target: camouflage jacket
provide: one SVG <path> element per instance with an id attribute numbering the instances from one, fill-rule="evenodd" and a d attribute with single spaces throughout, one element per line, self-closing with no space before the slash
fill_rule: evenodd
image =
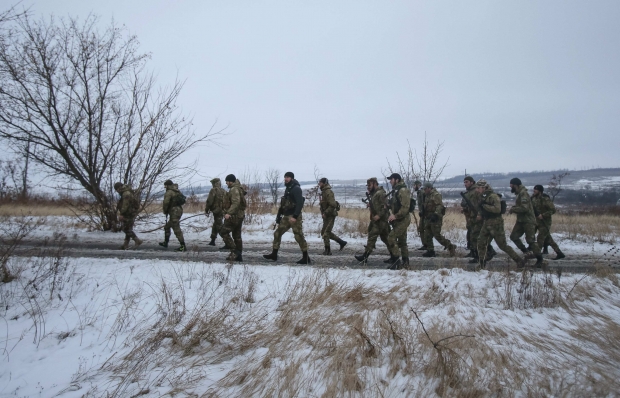
<path id="1" fill-rule="evenodd" d="M 370 214 L 371 218 L 377 215 L 379 215 L 381 221 L 387 221 L 389 216 L 389 212 L 387 208 L 387 194 L 383 187 L 379 186 L 372 194 L 370 201 Z"/>
<path id="2" fill-rule="evenodd" d="M 173 207 L 177 207 L 181 208 L 183 207 L 175 205 L 175 200 L 177 196 L 180 192 L 178 188 L 178 184 L 167 185 L 163 203 L 163 213 L 167 215 L 169 214 Z"/>
<path id="3" fill-rule="evenodd" d="M 516 193 L 517 194 L 515 204 L 516 205 L 511 208 L 510 212 L 517 215 L 517 222 L 536 224 L 532 203 L 529 195 L 525 186 L 521 186 Z"/>
<path id="4" fill-rule="evenodd" d="M 319 202 L 321 213 L 327 216 L 338 216 L 337 209 L 337 203 L 335 199 L 335 196 L 330 185 L 326 183 L 321 189 L 320 187 L 322 193 L 320 203 Z"/>
<path id="5" fill-rule="evenodd" d="M 445 207 L 444 207 L 441 195 L 434 187 L 429 194 L 425 194 L 424 205 L 424 217 L 429 218 L 433 214 L 437 214 L 441 219 L 445 212 Z"/>
<path id="6" fill-rule="evenodd" d="M 212 186 L 207 199 L 205 209 L 205 213 L 209 212 L 213 212 L 214 215 L 221 215 L 223 212 L 223 200 L 227 192 L 221 187 L 221 183 L 219 178 L 215 178 L 211 180 Z"/>
<path id="7" fill-rule="evenodd" d="M 292 179 L 289 183 L 285 185 L 285 191 L 280 204 L 280 210 L 284 216 L 294 216 L 296 219 L 301 214 L 305 200 L 299 183 L 296 179 Z"/>
<path id="8" fill-rule="evenodd" d="M 119 192 L 121 196 L 117 204 L 117 210 L 119 211 L 120 215 L 126 218 L 131 218 L 135 217 L 138 213 L 140 204 L 133 191 L 131 185 L 123 185 Z"/>
<path id="9" fill-rule="evenodd" d="M 480 208 L 479 215 L 484 219 L 486 224 L 490 223 L 503 221 L 501 214 L 501 200 L 499 196 L 493 190 L 489 188 L 484 191 L 480 197 Z"/>
<path id="10" fill-rule="evenodd" d="M 409 215 L 409 207 L 411 198 L 411 194 L 409 190 L 404 182 L 399 182 L 393 189 L 393 196 L 390 202 L 390 206 L 392 213 L 398 221 L 399 220 L 405 218 Z"/>
<path id="11" fill-rule="evenodd" d="M 245 198 L 246 192 L 243 188 L 237 179 L 234 184 L 230 188 L 228 194 L 227 192 L 229 206 L 226 210 L 226 214 L 228 214 L 232 216 L 236 216 L 240 218 L 244 217 L 245 213 L 246 206 L 246 202 Z"/>
<path id="12" fill-rule="evenodd" d="M 477 210 L 479 206 L 481 197 L 479 193 L 476 190 L 474 184 L 468 188 L 464 194 L 466 198 L 470 201 L 473 207 Z M 474 218 L 474 212 L 470 205 L 468 205 L 466 200 L 462 198 L 461 203 L 461 207 L 463 208 L 463 212 L 467 218 Z"/>
<path id="13" fill-rule="evenodd" d="M 543 220 L 548 226 L 552 220 L 552 216 L 556 211 L 555 206 L 548 194 L 540 194 L 537 196 L 532 196 L 531 200 L 535 213 L 543 216 Z M 537 224 L 541 221 L 537 219 Z"/>

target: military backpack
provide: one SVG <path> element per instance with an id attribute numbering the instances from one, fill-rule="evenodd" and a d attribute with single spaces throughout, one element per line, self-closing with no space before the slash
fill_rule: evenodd
<path id="1" fill-rule="evenodd" d="M 184 195 L 180 192 L 178 192 L 173 198 L 172 200 L 173 206 L 183 206 L 186 202 L 186 196 Z"/>

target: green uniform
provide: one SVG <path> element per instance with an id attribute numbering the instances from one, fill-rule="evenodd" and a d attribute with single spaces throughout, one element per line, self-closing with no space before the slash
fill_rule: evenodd
<path id="1" fill-rule="evenodd" d="M 119 213 L 123 218 L 122 225 L 122 230 L 125 234 L 125 244 L 129 243 L 130 239 L 134 239 L 136 242 L 137 237 L 133 229 L 135 221 L 135 217 L 137 216 L 139 209 L 139 202 L 134 193 L 130 185 L 124 185 L 119 189 L 121 197 L 117 203 L 117 209 Z"/>
<path id="2" fill-rule="evenodd" d="M 338 214 L 337 209 L 338 205 L 335 199 L 335 196 L 329 184 L 325 184 L 321 189 L 320 209 L 323 220 L 323 225 L 321 233 L 326 249 L 330 247 L 330 239 L 339 242 L 341 241 L 339 237 L 332 232 L 336 218 Z"/>
<path id="3" fill-rule="evenodd" d="M 441 234 L 441 230 L 443 221 L 443 217 L 445 213 L 445 207 L 443 203 L 441 195 L 434 187 L 429 193 L 425 194 L 424 209 L 425 226 L 424 235 L 424 246 L 430 251 L 434 251 L 434 245 L 433 238 L 439 242 L 443 246 L 447 248 L 453 247 L 452 246 L 451 242 Z"/>
<path id="4" fill-rule="evenodd" d="M 392 223 L 392 229 L 388 236 L 388 241 L 390 249 L 390 253 L 394 256 L 400 256 L 408 258 L 407 235 L 407 231 L 411 221 L 411 216 L 409 212 L 409 207 L 411 198 L 411 194 L 405 183 L 401 181 L 393 188 L 393 196 L 390 201 L 390 206 L 392 213 L 396 218 Z"/>
<path id="5" fill-rule="evenodd" d="M 540 194 L 537 196 L 532 196 L 531 200 L 535 213 L 543 216 L 542 220 L 536 218 L 536 227 L 538 231 L 537 239 L 537 243 L 540 248 L 544 246 L 546 241 L 553 249 L 557 253 L 561 252 L 560 248 L 551 236 L 552 216 L 556 211 L 555 206 L 548 194 Z"/>
<path id="6" fill-rule="evenodd" d="M 389 212 L 387 208 L 387 195 L 383 187 L 378 187 L 372 194 L 369 202 L 370 218 L 370 222 L 368 228 L 368 235 L 366 249 L 365 251 L 370 254 L 374 249 L 378 236 L 385 245 L 390 249 L 388 238 L 390 231 L 390 226 L 388 222 Z M 379 220 L 373 220 L 376 215 L 380 216 Z"/>
<path id="7" fill-rule="evenodd" d="M 222 226 L 224 213 L 222 208 L 224 196 L 226 195 L 226 191 L 221 186 L 220 178 L 215 178 L 211 180 L 212 186 L 208 196 L 205 208 L 205 213 L 213 213 L 213 224 L 210 238 L 213 240 L 217 237 Z"/>
<path id="8" fill-rule="evenodd" d="M 274 233 L 273 250 L 279 250 L 281 242 L 282 235 L 291 229 L 298 244 L 302 252 L 307 252 L 308 246 L 303 233 L 303 225 L 302 212 L 304 200 L 300 186 L 297 180 L 293 179 L 286 185 L 285 192 L 280 205 L 279 213 L 282 214 L 282 218 Z M 290 218 L 295 218 L 296 222 L 291 222 Z"/>
<path id="9" fill-rule="evenodd" d="M 180 193 L 178 189 L 178 184 L 167 185 L 163 203 L 163 213 L 169 216 L 164 228 L 166 243 L 169 239 L 171 234 L 171 229 L 181 244 L 184 244 L 184 238 L 180 226 L 180 222 L 183 212 L 182 206 L 177 204 L 176 199 Z"/>
<path id="10" fill-rule="evenodd" d="M 520 186 L 516 193 L 517 194 L 515 204 L 511 209 L 510 212 L 517 215 L 517 221 L 513 228 L 510 238 L 521 251 L 525 253 L 528 250 L 520 239 L 525 233 L 525 239 L 532 251 L 537 256 L 541 254 L 540 249 L 535 238 L 536 220 L 531 200 L 526 188 L 524 186 Z"/>
<path id="11" fill-rule="evenodd" d="M 226 245 L 233 252 L 237 251 L 240 252 L 243 250 L 243 245 L 241 233 L 242 231 L 242 226 L 245 215 L 246 203 L 245 196 L 246 192 L 237 179 L 230 188 L 223 206 L 226 211 L 225 215 L 230 215 L 229 219 L 225 219 L 224 223 L 219 233 Z"/>
<path id="12" fill-rule="evenodd" d="M 468 246 L 473 250 L 477 250 L 478 238 L 482 227 L 483 221 L 477 219 L 477 210 L 480 204 L 481 195 L 476 190 L 475 185 L 471 185 L 464 194 L 471 203 L 474 209 L 469 206 L 463 198 L 461 205 L 464 210 L 463 212 L 466 218 L 466 225 L 468 233 Z"/>
<path id="13" fill-rule="evenodd" d="M 480 261 L 483 262 L 486 257 L 487 247 L 493 239 L 500 249 L 506 253 L 518 264 L 521 262 L 521 258 L 507 243 L 505 235 L 504 222 L 501 213 L 501 202 L 500 197 L 489 188 L 482 194 L 480 199 L 481 203 L 479 212 L 483 219 L 483 223 L 481 229 L 478 239 L 478 244 L 477 248 Z"/>
<path id="14" fill-rule="evenodd" d="M 423 189 L 420 188 L 415 192 L 417 201 L 418 207 L 420 210 L 418 214 L 420 217 L 419 224 L 417 230 L 418 233 L 422 243 L 423 246 L 424 244 L 424 239 L 425 223 L 423 214 L 422 209 L 421 211 L 424 201 L 424 193 Z"/>

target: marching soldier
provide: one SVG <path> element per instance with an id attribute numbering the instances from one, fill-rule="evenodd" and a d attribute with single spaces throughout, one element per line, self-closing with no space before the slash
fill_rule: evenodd
<path id="1" fill-rule="evenodd" d="M 139 239 L 133 230 L 135 219 L 139 211 L 139 201 L 130 185 L 125 185 L 118 181 L 114 186 L 115 191 L 121 195 L 120 199 L 117 203 L 117 209 L 119 212 L 119 219 L 122 223 L 122 230 L 125 234 L 124 244 L 119 249 L 124 250 L 128 249 L 130 240 L 133 239 L 136 248 L 144 242 L 140 239 Z"/>
<path id="2" fill-rule="evenodd" d="M 208 216 L 211 212 L 213 215 L 213 221 L 212 230 L 210 238 L 211 239 L 208 245 L 215 246 L 215 241 L 222 226 L 224 214 L 222 208 L 223 204 L 223 200 L 227 192 L 221 187 L 221 182 L 219 178 L 214 178 L 210 181 L 212 186 L 207 199 L 205 207 L 205 214 Z"/>
<path id="3" fill-rule="evenodd" d="M 466 257 L 473 257 L 469 262 L 476 265 L 479 261 L 477 248 L 479 235 L 482 227 L 483 220 L 477 218 L 481 197 L 476 188 L 475 180 L 470 175 L 464 178 L 464 185 L 467 191 L 462 193 L 463 198 L 461 205 L 463 208 L 463 212 L 466 216 L 468 244 L 470 248 L 470 253 Z M 491 259 L 497 254 L 490 243 L 487 247 L 487 261 Z"/>
<path id="4" fill-rule="evenodd" d="M 224 205 L 225 208 L 224 223 L 219 232 L 227 247 L 230 247 L 230 254 L 226 260 L 242 262 L 242 256 L 243 245 L 241 233 L 243 221 L 245 216 L 246 202 L 245 198 L 246 192 L 233 174 L 228 174 L 225 179 L 225 183 L 229 189 Z M 230 235 L 232 232 L 232 239 Z"/>
<path id="5" fill-rule="evenodd" d="M 528 256 L 530 252 L 523 243 L 520 238 L 525 234 L 525 239 L 532 251 L 535 258 L 537 259 L 536 266 L 541 267 L 543 263 L 542 255 L 535 238 L 536 220 L 531 200 L 526 187 L 522 185 L 520 178 L 514 178 L 510 180 L 511 192 L 516 194 L 516 198 L 515 205 L 511 208 L 509 214 L 517 214 L 517 220 L 513 228 L 510 238 L 521 251 Z"/>
<path id="6" fill-rule="evenodd" d="M 411 222 L 411 216 L 409 211 L 411 198 L 411 194 L 405 183 L 402 181 L 402 177 L 397 173 L 393 173 L 388 178 L 393 189 L 391 193 L 390 206 L 392 214 L 388 218 L 388 222 L 393 226 L 388 236 L 388 240 L 390 247 L 391 258 L 389 260 L 390 265 L 387 269 L 396 270 L 403 268 L 409 267 L 409 259 L 407 243 L 407 230 Z M 402 256 L 402 263 L 399 259 L 399 255 Z"/>
<path id="7" fill-rule="evenodd" d="M 302 212 L 304 199 L 300 185 L 298 181 L 294 179 L 294 174 L 291 172 L 287 172 L 284 177 L 285 185 L 285 192 L 282 198 L 277 218 L 277 227 L 274 233 L 273 249 L 272 253 L 262 256 L 266 259 L 276 261 L 278 251 L 280 247 L 282 235 L 291 228 L 295 238 L 302 252 L 302 259 L 296 262 L 298 264 L 310 264 L 311 260 L 308 255 L 308 246 L 303 233 L 303 225 Z"/>
<path id="8" fill-rule="evenodd" d="M 434 245 L 433 238 L 443 245 L 445 249 L 449 250 L 450 256 L 454 256 L 456 247 L 446 238 L 441 234 L 441 230 L 445 213 L 445 207 L 443 203 L 441 194 L 434 188 L 432 183 L 427 181 L 423 184 L 424 190 L 424 215 L 425 219 L 424 244 L 427 250 L 422 257 L 435 257 Z"/>
<path id="9" fill-rule="evenodd" d="M 536 218 L 536 227 L 538 231 L 537 242 L 540 249 L 547 242 L 552 247 L 556 254 L 556 257 L 551 260 L 559 260 L 566 257 L 565 256 L 551 235 L 552 216 L 555 212 L 555 206 L 548 194 L 544 194 L 544 188 L 541 184 L 534 187 L 532 198 L 531 198 Z"/>
<path id="10" fill-rule="evenodd" d="M 322 255 L 331 255 L 330 240 L 334 240 L 339 244 L 341 252 L 347 243 L 332 232 L 339 208 L 339 203 L 335 200 L 335 196 L 330 186 L 327 178 L 321 178 L 318 184 L 321 191 L 321 198 L 319 203 L 322 219 L 323 217 L 323 226 L 321 231 L 321 235 L 323 239 L 325 248 Z"/>
<path id="11" fill-rule="evenodd" d="M 179 248 L 175 249 L 175 251 L 184 252 L 186 249 L 183 234 L 180 227 L 180 222 L 183 212 L 182 206 L 185 202 L 185 198 L 179 190 L 177 184 L 175 184 L 170 180 L 165 180 L 164 185 L 166 190 L 163 203 L 163 212 L 167 217 L 167 221 L 164 227 L 165 236 L 165 240 L 159 243 L 159 245 L 167 248 L 171 234 L 171 228 L 180 244 Z"/>
<path id="12" fill-rule="evenodd" d="M 383 187 L 380 186 L 376 177 L 373 177 L 367 180 L 367 193 L 368 200 L 367 205 L 370 211 L 370 222 L 368 228 L 368 235 L 366 247 L 364 254 L 355 256 L 356 260 L 366 263 L 369 256 L 375 248 L 377 238 L 380 237 L 381 241 L 390 249 L 388 238 L 390 231 L 390 227 L 388 222 L 389 212 L 387 205 L 387 195 Z"/>
<path id="13" fill-rule="evenodd" d="M 425 228 L 423 212 L 424 195 L 424 191 L 421 189 L 422 183 L 420 180 L 414 181 L 414 189 L 416 196 L 418 206 L 419 210 L 418 214 L 419 216 L 419 223 L 417 227 L 417 231 L 419 235 L 422 245 L 422 246 L 417 249 L 425 251 L 428 249 L 424 245 L 424 232 Z"/>
<path id="14" fill-rule="evenodd" d="M 483 222 L 478 239 L 478 248 L 479 264 L 481 268 L 485 268 L 488 261 L 487 256 L 487 246 L 494 240 L 500 249 L 509 255 L 510 258 L 517 263 L 518 268 L 524 267 L 525 261 L 507 244 L 505 235 L 504 222 L 501 211 L 502 207 L 500 197 L 494 192 L 490 186 L 484 179 L 480 179 L 476 184 L 476 190 L 481 195 L 480 200 L 480 206 L 477 217 L 478 220 Z"/>

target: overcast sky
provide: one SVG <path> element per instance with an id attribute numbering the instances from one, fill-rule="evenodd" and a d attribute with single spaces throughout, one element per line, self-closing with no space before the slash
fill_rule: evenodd
<path id="1" fill-rule="evenodd" d="M 444 159 L 450 158 L 446 176 L 469 172 L 531 170 L 620 166 L 620 1 L 495 1 L 154 1 L 23 0 L 36 15 L 85 16 L 90 12 L 100 15 L 105 25 L 113 18 L 139 37 L 142 51 L 153 53 L 150 65 L 164 85 L 178 76 L 186 81 L 180 104 L 194 119 L 198 132 L 207 129 L 216 119 L 232 133 L 222 141 L 224 148 L 208 147 L 193 152 L 205 177 L 241 172 L 246 168 L 265 170 L 271 167 L 294 171 L 299 180 L 312 179 L 314 163 L 328 179 L 377 177 L 389 156 L 406 151 L 407 139 L 417 148 L 427 132 L 430 142 L 445 141 Z M 4 10 L 15 2 L 0 0 Z"/>

